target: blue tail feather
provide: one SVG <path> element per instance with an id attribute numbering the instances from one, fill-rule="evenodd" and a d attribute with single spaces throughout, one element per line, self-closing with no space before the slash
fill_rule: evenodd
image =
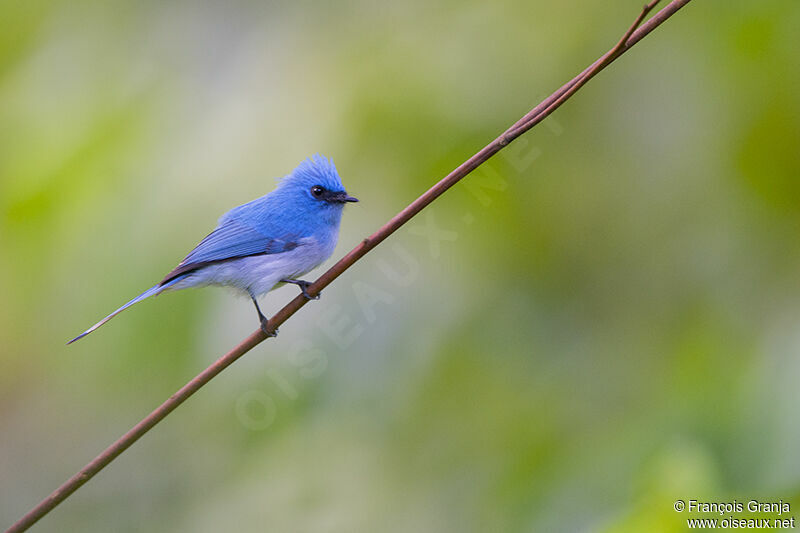
<path id="1" fill-rule="evenodd" d="M 101 320 L 79 335 L 67 342 L 68 345 L 84 337 L 94 331 L 114 317 L 131 306 L 147 298 L 158 294 L 185 277 L 186 276 L 181 276 L 163 285 L 157 284 L 126 303 L 122 306 Z"/>

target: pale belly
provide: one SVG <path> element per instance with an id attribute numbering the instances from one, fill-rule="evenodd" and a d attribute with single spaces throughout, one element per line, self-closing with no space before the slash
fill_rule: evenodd
<path id="1" fill-rule="evenodd" d="M 251 256 L 228 260 L 203 267 L 189 274 L 186 278 L 171 286 L 168 290 L 177 290 L 185 288 L 211 285 L 230 286 L 256 296 L 263 294 L 271 290 L 283 279 L 295 279 L 304 275 L 318 266 L 330 256 L 335 246 L 335 242 L 325 248 L 313 242 L 299 246 L 293 250 L 277 254 Z"/>

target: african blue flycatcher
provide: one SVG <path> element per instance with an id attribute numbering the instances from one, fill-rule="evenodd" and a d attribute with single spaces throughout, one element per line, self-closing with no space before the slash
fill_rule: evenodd
<path id="1" fill-rule="evenodd" d="M 337 242 L 342 211 L 345 203 L 359 201 L 346 193 L 333 163 L 319 154 L 304 161 L 289 175 L 282 179 L 276 189 L 267 195 L 232 209 L 221 217 L 215 230 L 205 238 L 170 272 L 157 284 L 130 301 L 69 342 L 73 342 L 89 334 L 129 307 L 149 297 L 163 292 L 208 285 L 230 286 L 245 292 L 252 300 L 256 308 L 262 330 L 269 335 L 275 335 L 267 329 L 267 319 L 260 310 L 257 297 L 284 283 L 297 284 L 306 298 L 311 298 L 306 289 L 310 282 L 298 279 L 324 262 L 332 253 Z"/>

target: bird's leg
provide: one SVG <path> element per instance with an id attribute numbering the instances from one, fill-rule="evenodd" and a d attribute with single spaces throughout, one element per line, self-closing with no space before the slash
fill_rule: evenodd
<path id="1" fill-rule="evenodd" d="M 309 300 L 320 300 L 321 292 L 315 296 L 312 297 L 307 291 L 308 288 L 312 283 L 304 280 L 288 279 L 282 279 L 281 282 L 294 284 L 299 286 L 304 297 Z"/>
<path id="2" fill-rule="evenodd" d="M 270 331 L 268 328 L 268 320 L 266 316 L 262 312 L 254 295 L 250 294 L 252 300 L 254 304 L 258 314 L 260 323 L 260 327 L 267 337 L 276 337 L 279 330 Z"/>

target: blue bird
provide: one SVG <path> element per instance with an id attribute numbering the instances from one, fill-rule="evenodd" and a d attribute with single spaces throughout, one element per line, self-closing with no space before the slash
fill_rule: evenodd
<path id="1" fill-rule="evenodd" d="M 291 283 L 299 286 L 304 296 L 310 299 L 307 288 L 310 283 L 299 278 L 315 268 L 331 256 L 337 242 L 344 203 L 359 201 L 345 191 L 333 162 L 320 155 L 316 155 L 304 161 L 287 176 L 282 179 L 276 189 L 267 195 L 232 209 L 219 218 L 217 228 L 207 236 L 170 272 L 157 284 L 131 300 L 67 343 L 71 343 L 86 336 L 129 307 L 147 298 L 164 292 L 209 285 L 230 286 L 245 292 L 252 300 L 256 308 L 262 329 L 267 335 L 274 336 L 267 328 L 267 319 L 260 310 L 257 297 L 284 283 Z"/>

